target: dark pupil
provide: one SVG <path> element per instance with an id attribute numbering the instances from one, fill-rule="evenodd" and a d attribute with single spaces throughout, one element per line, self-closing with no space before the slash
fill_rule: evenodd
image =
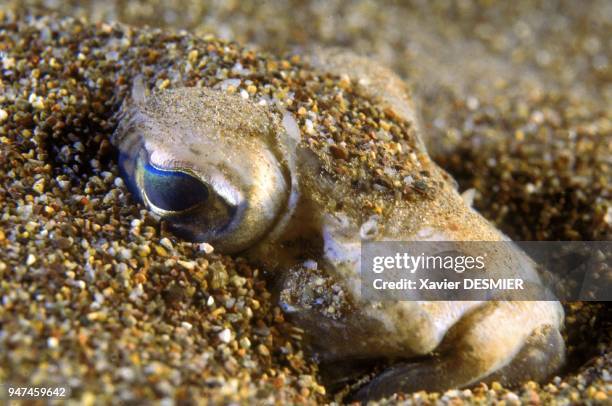
<path id="1" fill-rule="evenodd" d="M 176 171 L 162 171 L 148 164 L 144 167 L 144 187 L 147 197 L 151 204 L 163 210 L 170 211 L 182 211 L 204 202 L 208 197 L 208 189 L 203 183 L 194 177 L 184 173 Z"/>

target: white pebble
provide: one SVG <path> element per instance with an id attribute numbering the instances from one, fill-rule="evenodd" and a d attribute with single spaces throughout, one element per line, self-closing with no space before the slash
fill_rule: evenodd
<path id="1" fill-rule="evenodd" d="M 26 260 L 26 264 L 29 266 L 33 265 L 35 263 L 37 259 L 36 258 L 33 254 L 29 254 Z"/>
<path id="2" fill-rule="evenodd" d="M 119 252 L 119 259 L 126 260 L 128 260 L 132 258 L 132 252 L 130 249 L 126 248 L 121 248 Z"/>
<path id="3" fill-rule="evenodd" d="M 247 349 L 251 347 L 251 343 L 248 337 L 243 337 L 240 341 L 240 346 L 245 349 Z"/>
<path id="4" fill-rule="evenodd" d="M 112 51 L 106 54 L 106 59 L 110 61 L 116 61 L 119 59 L 119 55 L 118 52 L 114 51 Z"/>
<path id="5" fill-rule="evenodd" d="M 531 183 L 527 183 L 525 187 L 526 192 L 529 194 L 533 194 L 537 189 L 535 185 Z"/>
<path id="6" fill-rule="evenodd" d="M 220 89 L 225 91 L 226 90 L 230 87 L 236 88 L 240 86 L 242 80 L 238 79 L 227 79 L 220 82 L 213 87 L 216 88 L 220 88 Z"/>
<path id="7" fill-rule="evenodd" d="M 133 370 L 127 367 L 123 367 L 118 369 L 118 375 L 127 381 L 131 381 L 134 379 L 135 375 Z"/>
<path id="8" fill-rule="evenodd" d="M 511 392 L 509 392 L 504 396 L 504 400 L 511 402 L 515 402 L 518 403 L 520 399 L 519 398 L 517 395 Z"/>
<path id="9" fill-rule="evenodd" d="M 193 261 L 189 261 L 177 260 L 177 263 L 186 269 L 186 270 L 191 271 L 195 270 L 197 263 Z"/>
<path id="10" fill-rule="evenodd" d="M 378 231 L 378 216 L 372 215 L 360 228 L 360 235 L 361 239 L 365 240 L 369 240 L 373 238 L 377 235 Z"/>
<path id="11" fill-rule="evenodd" d="M 139 283 L 130 293 L 128 298 L 132 301 L 138 300 L 137 299 L 144 294 L 144 292 L 143 285 Z"/>
<path id="12" fill-rule="evenodd" d="M 214 247 L 211 245 L 207 243 L 201 243 L 199 246 L 199 250 L 205 252 L 206 254 L 210 254 L 214 251 Z"/>
<path id="13" fill-rule="evenodd" d="M 230 330 L 226 328 L 219 333 L 218 336 L 221 341 L 225 343 L 229 343 L 231 340 L 231 332 Z"/>
<path id="14" fill-rule="evenodd" d="M 467 98 L 467 105 L 470 110 L 475 110 L 479 107 L 479 103 L 478 99 L 472 96 L 471 96 Z"/>
<path id="15" fill-rule="evenodd" d="M 0 109 L 0 123 L 2 123 L 8 119 L 8 112 L 2 109 Z"/>
<path id="16" fill-rule="evenodd" d="M 34 93 L 31 93 L 28 99 L 29 103 L 35 108 L 40 109 L 44 108 L 43 99 L 42 97 Z"/>
<path id="17" fill-rule="evenodd" d="M 308 270 L 317 270 L 318 268 L 318 264 L 316 261 L 312 260 L 307 260 L 303 263 L 303 267 Z"/>
<path id="18" fill-rule="evenodd" d="M 166 237 L 165 237 L 160 240 L 160 244 L 165 248 L 169 250 L 173 250 L 173 245 L 171 241 L 171 240 Z"/>
<path id="19" fill-rule="evenodd" d="M 314 126 L 313 122 L 309 119 L 306 119 L 305 121 L 305 125 L 307 133 L 313 133 L 314 131 Z"/>
<path id="20" fill-rule="evenodd" d="M 11 69 L 15 67 L 15 58 L 8 58 L 4 57 L 2 62 L 3 64 L 3 68 L 7 70 Z"/>
<path id="21" fill-rule="evenodd" d="M 58 339 L 54 337 L 49 337 L 47 341 L 47 344 L 49 348 L 57 348 L 59 344 L 59 343 Z"/>

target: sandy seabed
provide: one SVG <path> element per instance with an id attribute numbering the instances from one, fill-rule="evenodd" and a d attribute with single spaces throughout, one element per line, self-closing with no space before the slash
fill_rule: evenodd
<path id="1" fill-rule="evenodd" d="M 0 381 L 31 384 L 66 383 L 72 387 L 75 402 L 88 404 L 151 399 L 252 403 L 325 402 L 342 400 L 319 382 L 317 367 L 303 352 L 302 331 L 291 325 L 276 306 L 262 271 L 239 258 L 206 253 L 199 245 L 182 242 L 171 235 L 131 198 L 117 171 L 116 155 L 108 140 L 114 124 L 108 120 L 130 87 L 132 76 L 145 72 L 151 85 L 162 88 L 221 77 L 239 60 L 246 66 L 254 60 L 277 63 L 278 70 L 299 71 L 297 61 L 269 56 L 266 52 L 298 52 L 314 44 L 348 46 L 394 68 L 413 86 L 432 156 L 458 180 L 461 189 L 476 189 L 475 206 L 515 240 L 609 240 L 612 236 L 612 132 L 610 49 L 612 6 L 607 2 L 461 2 L 452 7 L 444 2 L 264 2 L 105 2 L 5 1 L 0 9 L 0 278 Z M 566 334 L 569 362 L 562 374 L 545 383 L 527 382 L 519 388 L 506 388 L 496 383 L 459 391 L 408 394 L 383 402 L 479 403 L 501 401 L 508 403 L 608 403 L 610 395 L 611 336 L 610 307 L 607 303 L 567 303 Z M 222 55 L 217 61 L 202 62 L 212 53 Z M 250 47 L 225 43 L 220 39 L 234 39 Z"/>

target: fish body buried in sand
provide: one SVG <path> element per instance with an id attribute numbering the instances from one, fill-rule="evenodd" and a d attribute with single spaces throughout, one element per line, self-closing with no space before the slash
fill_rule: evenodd
<path id="1" fill-rule="evenodd" d="M 146 97 L 142 83 L 134 86 L 132 97 L 123 105 L 113 141 L 120 151 L 120 164 L 126 180 L 134 194 L 181 237 L 188 240 L 209 242 L 223 253 L 238 253 L 280 275 L 279 302 L 293 322 L 304 330 L 319 361 L 327 363 L 387 359 L 391 365 L 355 391 L 355 400 L 377 399 L 398 392 L 459 388 L 494 379 L 506 384 L 545 379 L 560 369 L 564 359 L 564 344 L 559 331 L 563 322 L 563 309 L 558 301 L 415 301 L 371 302 L 360 298 L 358 260 L 361 240 L 508 241 L 506 237 L 468 205 L 457 191 L 452 178 L 431 161 L 426 151 L 410 91 L 397 75 L 367 59 L 343 51 L 327 50 L 315 53 L 304 65 L 313 75 L 338 84 L 354 102 L 369 105 L 358 113 L 361 121 L 376 120 L 384 130 L 393 125 L 396 130 L 369 134 L 363 145 L 385 145 L 385 149 L 365 156 L 341 143 L 322 146 L 311 137 L 316 128 L 300 129 L 296 116 L 269 98 L 266 103 L 242 97 L 219 88 L 187 87 L 158 91 Z M 375 162 L 402 162 L 400 170 L 413 167 L 415 175 L 402 184 L 376 186 L 350 178 L 350 170 L 367 180 L 381 173 Z M 517 262 L 507 261 L 509 256 L 526 263 L 525 255 L 516 248 L 489 259 L 489 265 L 498 274 L 510 273 Z M 350 109 L 335 111 L 334 103 L 319 103 L 318 114 L 341 125 L 344 117 L 352 115 Z M 346 164 L 343 170 L 333 173 L 339 162 Z M 322 284 L 330 289 L 315 289 Z"/>

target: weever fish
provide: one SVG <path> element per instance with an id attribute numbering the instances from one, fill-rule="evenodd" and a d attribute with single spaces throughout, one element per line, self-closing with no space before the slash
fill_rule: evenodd
<path id="1" fill-rule="evenodd" d="M 398 392 L 464 387 L 482 381 L 499 380 L 509 385 L 529 379 L 542 380 L 561 368 L 564 358 L 564 344 L 559 331 L 563 323 L 563 309 L 557 301 L 425 302 L 371 302 L 360 299 L 358 255 L 360 240 L 451 241 L 505 241 L 509 240 L 474 210 L 457 191 L 452 179 L 428 157 L 411 93 L 402 80 L 391 71 L 363 57 L 339 50 L 318 50 L 307 61 L 313 73 L 354 85 L 354 97 L 365 99 L 385 115 L 386 119 L 402 124 L 404 133 L 398 137 L 398 153 L 426 177 L 434 192 L 420 186 L 410 200 L 396 194 L 389 194 L 387 208 L 374 215 L 364 215 L 363 207 L 370 194 L 344 178 L 330 175 L 328 163 L 302 133 L 292 114 L 270 100 L 262 104 L 216 88 L 187 87 L 158 91 L 146 97 L 142 83 L 135 83 L 132 98 L 124 104 L 113 140 L 121 153 L 120 166 L 133 193 L 180 236 L 188 240 L 209 242 L 223 253 L 238 253 L 280 274 L 279 303 L 311 339 L 316 357 L 325 362 L 382 358 L 396 361 L 355 393 L 356 400 L 376 399 Z M 339 314 L 331 315 L 312 306 L 312 275 L 323 275 L 338 283 L 350 304 Z M 488 260 L 497 275 L 503 275 L 529 262 L 520 250 L 495 254 Z M 336 144 L 329 152 L 344 160 L 356 159 Z"/>

